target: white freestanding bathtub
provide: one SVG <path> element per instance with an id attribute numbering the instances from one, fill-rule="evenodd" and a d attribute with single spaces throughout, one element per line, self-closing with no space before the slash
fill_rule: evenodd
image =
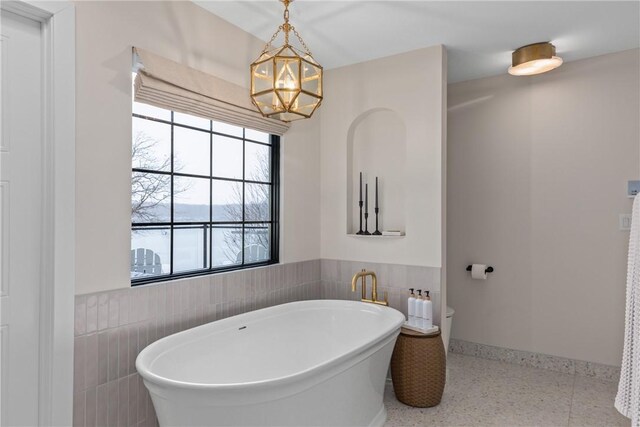
<path id="1" fill-rule="evenodd" d="M 386 419 L 383 396 L 388 365 L 404 316 L 396 309 L 353 301 L 317 300 L 290 303 L 247 313 L 214 322 L 172 335 L 151 344 L 140 353 L 136 361 L 136 367 L 149 391 L 161 426 L 382 426 Z"/>

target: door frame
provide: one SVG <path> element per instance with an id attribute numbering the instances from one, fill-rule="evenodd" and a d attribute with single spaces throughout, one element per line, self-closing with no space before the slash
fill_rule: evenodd
<path id="1" fill-rule="evenodd" d="M 27 1 L 1 1 L 1 9 L 41 22 L 43 31 L 43 118 L 43 217 L 42 258 L 40 288 L 39 412 L 39 426 L 72 425 L 73 395 L 74 307 L 75 303 L 75 8 L 71 0 L 53 1 Z"/>

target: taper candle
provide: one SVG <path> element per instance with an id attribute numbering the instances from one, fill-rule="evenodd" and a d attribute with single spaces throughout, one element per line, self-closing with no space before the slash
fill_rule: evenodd
<path id="1" fill-rule="evenodd" d="M 375 191 L 375 207 L 377 210 L 378 206 L 378 177 L 376 177 L 375 184 L 376 184 Z"/>
<path id="2" fill-rule="evenodd" d="M 368 184 L 369 183 L 365 184 L 365 214 L 368 214 Z"/>
<path id="3" fill-rule="evenodd" d="M 359 194 L 359 201 L 362 202 L 362 172 L 360 172 L 360 177 Z"/>

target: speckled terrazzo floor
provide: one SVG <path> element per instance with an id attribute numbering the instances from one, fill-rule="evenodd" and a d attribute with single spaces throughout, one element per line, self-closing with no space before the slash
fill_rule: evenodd
<path id="1" fill-rule="evenodd" d="M 618 413 L 613 406 L 617 383 L 523 366 L 449 353 L 447 383 L 441 404 L 433 408 L 412 408 L 401 403 L 395 398 L 391 384 L 386 388 L 385 403 L 388 413 L 387 427 L 410 426 L 630 426 L 630 421 Z"/>

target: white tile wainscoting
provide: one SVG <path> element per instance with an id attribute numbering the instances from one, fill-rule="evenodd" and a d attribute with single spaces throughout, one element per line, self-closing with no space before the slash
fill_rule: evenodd
<path id="1" fill-rule="evenodd" d="M 209 322 L 249 311 L 294 301 L 313 299 L 360 299 L 360 290 L 351 293 L 351 279 L 354 273 L 364 268 L 375 271 L 378 277 L 379 293 L 388 292 L 390 305 L 406 314 L 407 288 L 413 287 L 432 291 L 434 306 L 439 308 L 440 268 L 323 259 L 269 266 L 160 283 L 119 290 L 76 296 L 75 311 L 74 392 L 74 426 L 156 426 L 157 421 L 148 393 L 135 369 L 135 360 L 139 352 L 147 345 L 165 336 Z"/>
<path id="2" fill-rule="evenodd" d="M 320 260 L 312 260 L 211 275 L 76 297 L 74 369 L 74 426 L 117 426 L 158 425 L 148 393 L 135 369 L 135 360 L 139 352 L 147 345 L 165 336 L 209 322 L 253 310 L 293 301 L 319 298 Z"/>

